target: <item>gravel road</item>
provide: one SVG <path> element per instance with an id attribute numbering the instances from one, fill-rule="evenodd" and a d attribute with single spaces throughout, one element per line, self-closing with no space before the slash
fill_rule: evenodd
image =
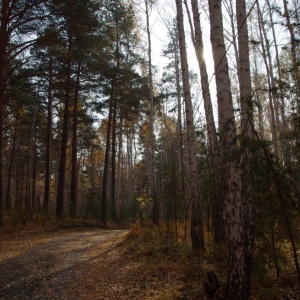
<path id="1" fill-rule="evenodd" d="M 22 245 L 21 250 L 17 248 L 21 245 L 16 238 L 15 241 L 0 241 L 0 254 L 2 251 L 2 258 L 0 261 L 0 299 L 6 300 L 17 299 L 23 300 L 28 299 L 63 299 L 62 293 L 76 278 L 76 274 L 87 261 L 91 259 L 91 251 L 99 248 L 100 253 L 104 255 L 111 250 L 112 244 L 108 242 L 114 239 L 124 239 L 128 231 L 118 230 L 96 230 L 78 231 L 74 232 L 70 231 L 60 232 L 58 236 L 54 234 L 46 238 L 44 234 L 40 239 L 31 244 L 30 236 L 22 239 L 28 246 Z M 3 259 L 3 252 L 7 252 Z"/>

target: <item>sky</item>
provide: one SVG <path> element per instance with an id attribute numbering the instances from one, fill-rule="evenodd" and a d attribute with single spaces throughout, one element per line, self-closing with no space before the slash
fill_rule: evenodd
<path id="1" fill-rule="evenodd" d="M 176 15 L 176 9 L 175 0 L 157 0 L 153 8 L 150 18 L 152 47 L 152 63 L 156 66 L 157 72 L 154 78 L 158 83 L 163 72 L 163 68 L 167 65 L 168 61 L 162 56 L 162 51 L 166 46 L 168 42 L 166 24 L 171 23 Z M 208 76 L 210 81 L 210 89 L 216 125 L 218 125 L 217 103 L 215 77 L 210 39 L 210 24 L 208 16 L 208 9 L 202 6 L 207 5 L 208 1 L 200 1 L 200 20 L 201 20 Z M 223 1 L 223 22 L 226 38 L 227 56 L 229 65 L 231 80 L 233 100 L 235 107 L 239 108 L 239 102 L 236 60 L 234 50 L 230 18 Z M 198 65 L 190 36 L 190 29 L 186 14 L 185 15 L 185 27 L 187 46 L 189 68 L 198 74 L 199 84 L 196 92 L 192 98 L 194 109 L 195 121 L 201 120 L 201 126 L 204 122 L 204 108 L 200 84 L 200 78 Z M 290 37 L 284 24 L 285 22 L 279 14 L 275 12 L 272 15 L 275 22 L 276 40 L 280 46 L 277 50 L 281 51 L 282 47 L 289 44 Z M 260 40 L 257 23 L 256 0 L 249 0 L 247 4 L 248 11 L 251 10 L 248 20 L 249 39 Z M 266 73 L 266 67 L 259 52 L 262 45 L 257 46 L 258 54 L 255 58 L 251 55 L 250 60 L 252 68 L 254 59 L 258 66 L 259 72 Z M 258 0 L 265 17 L 267 30 L 270 21 L 268 9 L 264 0 Z M 268 37 L 271 42 L 269 49 L 274 60 L 274 45 L 272 35 L 269 29 Z M 278 5 L 283 12 L 282 4 L 282 0 L 272 0 L 271 4 Z M 146 25 L 145 16 L 141 12 L 141 22 Z M 139 2 L 139 5 L 143 10 L 144 0 L 135 0 Z"/>
<path id="2" fill-rule="evenodd" d="M 169 41 L 167 33 L 168 31 L 167 26 L 172 23 L 172 19 L 176 17 L 176 9 L 175 0 L 158 0 L 152 10 L 150 17 L 152 52 L 152 63 L 158 69 L 154 79 L 155 80 L 159 81 L 162 75 L 164 67 L 168 64 L 168 60 L 162 56 L 162 52 L 166 47 Z M 194 104 L 194 109 L 195 113 L 198 118 L 203 118 L 204 108 L 202 97 L 200 90 L 200 77 L 199 70 L 194 48 L 190 36 L 190 28 L 185 14 L 185 27 L 189 69 L 198 74 L 199 81 L 199 85 L 194 87 L 194 93 L 196 96 L 192 100 Z M 201 17 L 203 32 L 203 36 L 205 48 L 205 56 L 207 64 L 209 79 L 211 79 L 212 92 L 212 96 L 214 96 L 215 85 L 213 76 L 214 70 L 210 41 L 210 32 L 209 21 L 206 15 L 203 13 Z M 142 0 L 140 5 L 141 9 L 141 19 L 146 23 L 145 17 L 142 12 L 143 8 L 143 2 Z M 216 104 L 213 111 L 217 111 Z"/>

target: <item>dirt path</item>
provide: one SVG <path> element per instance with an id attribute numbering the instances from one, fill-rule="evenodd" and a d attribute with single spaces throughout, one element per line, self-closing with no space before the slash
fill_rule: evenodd
<path id="1" fill-rule="evenodd" d="M 103 293 L 89 293 L 89 289 L 86 285 L 95 281 L 91 278 L 87 277 L 89 271 L 88 267 L 91 262 L 95 263 L 98 260 L 102 260 L 108 264 L 113 250 L 123 241 L 127 234 L 127 231 L 115 230 L 96 230 L 87 230 L 65 231 L 53 233 L 26 235 L 22 237 L 8 238 L 2 238 L 0 241 L 0 299 L 6 300 L 15 299 L 89 299 L 93 297 L 99 299 L 110 299 L 110 296 L 101 296 Z"/>

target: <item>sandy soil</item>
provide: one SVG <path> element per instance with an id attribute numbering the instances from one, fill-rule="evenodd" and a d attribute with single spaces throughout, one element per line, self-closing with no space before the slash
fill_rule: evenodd
<path id="1" fill-rule="evenodd" d="M 80 230 L 66 230 L 49 233 L 36 233 L 13 237 L 5 237 L 0 239 L 0 299 L 6 300 L 15 299 L 91 299 L 119 299 L 112 295 L 107 295 L 107 283 L 104 287 L 98 286 L 94 286 L 96 279 L 91 278 L 92 274 L 89 275 L 91 264 L 98 268 L 101 275 L 101 268 L 105 269 L 109 266 L 114 270 L 114 265 L 111 265 L 112 253 L 117 246 L 125 239 L 128 231 L 116 230 L 104 230 L 100 229 L 86 230 Z M 102 265 L 96 261 L 103 261 Z M 102 272 L 103 277 L 107 276 Z M 106 290 L 104 294 L 103 288 Z"/>

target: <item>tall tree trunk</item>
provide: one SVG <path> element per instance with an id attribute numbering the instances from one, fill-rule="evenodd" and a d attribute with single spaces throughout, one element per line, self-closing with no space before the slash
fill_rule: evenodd
<path id="1" fill-rule="evenodd" d="M 78 197 L 78 164 L 77 157 L 78 153 L 77 140 L 78 118 L 78 106 L 79 98 L 80 82 L 81 64 L 79 61 L 78 65 L 76 82 L 74 99 L 73 116 L 72 149 L 71 159 L 72 161 L 71 182 L 70 193 L 70 215 L 74 217 L 77 215 Z"/>
<path id="2" fill-rule="evenodd" d="M 133 165 L 134 164 L 133 161 L 134 161 L 133 154 L 133 147 L 134 131 L 134 127 L 133 120 L 130 125 L 131 125 L 131 128 L 128 128 L 127 131 L 127 153 L 127 158 L 128 178 L 128 182 L 129 180 L 128 189 L 128 198 L 131 199 L 133 198 L 134 194 L 133 190 L 134 184 L 134 179 L 133 174 L 134 176 Z M 127 205 L 127 200 L 129 199 L 126 199 L 126 203 Z"/>
<path id="3" fill-rule="evenodd" d="M 49 68 L 49 80 L 48 93 L 47 116 L 47 122 L 46 145 L 46 150 L 45 173 L 45 178 L 44 197 L 43 204 L 44 210 L 47 215 L 49 214 L 50 194 L 51 187 L 52 165 L 52 158 L 51 154 L 52 144 L 52 133 L 53 119 L 52 121 L 53 116 L 52 112 L 53 98 L 52 92 L 53 88 L 53 62 L 51 50 L 50 49 Z"/>
<path id="4" fill-rule="evenodd" d="M 204 100 L 204 104 L 208 138 L 209 142 L 210 159 L 212 162 L 212 191 L 212 222 L 214 233 L 214 240 L 217 244 L 223 240 L 225 236 L 224 229 L 223 214 L 222 179 L 220 175 L 219 165 L 220 161 L 219 154 L 217 150 L 218 143 L 211 98 L 209 87 L 209 83 L 205 59 L 204 58 L 204 49 L 198 4 L 197 0 L 192 0 L 192 6 L 195 34 L 195 38 L 194 45 L 198 62 L 201 79 L 202 95 Z"/>
<path id="5" fill-rule="evenodd" d="M 260 100 L 259 93 L 256 92 L 255 95 L 255 101 L 258 108 L 258 126 L 259 130 L 258 131 L 260 135 L 261 140 L 265 140 L 264 130 L 263 121 L 263 115 L 262 104 Z M 255 68 L 254 69 L 254 77 L 253 75 L 254 81 L 254 90 L 258 90 L 260 85 L 259 86 L 258 70 L 256 53 L 255 52 L 254 64 Z"/>
<path id="6" fill-rule="evenodd" d="M 35 109 L 33 118 L 29 127 L 29 134 L 28 139 L 29 149 L 28 157 L 29 155 L 28 166 L 28 192 L 29 190 L 28 197 L 28 207 L 30 208 L 31 212 L 31 214 L 34 210 L 34 205 L 33 207 L 34 201 L 34 192 L 35 194 L 34 188 L 35 184 L 34 183 L 34 176 L 35 178 L 34 171 L 34 167 L 36 158 L 35 155 L 35 145 L 36 141 L 35 132 L 35 123 L 36 119 L 37 107 L 33 108 Z"/>
<path id="7" fill-rule="evenodd" d="M 111 142 L 111 136 L 112 118 L 113 112 L 114 98 L 115 78 L 112 79 L 111 88 L 111 93 L 109 109 L 109 113 L 107 125 L 106 144 L 105 154 L 104 165 L 103 174 L 102 189 L 101 210 L 101 222 L 105 225 L 103 226 L 107 226 L 107 197 L 108 175 L 108 171 L 109 157 Z"/>
<path id="8" fill-rule="evenodd" d="M 228 70 L 228 64 L 224 39 L 222 13 L 221 4 L 221 0 L 210 0 L 209 7 L 211 31 L 211 39 L 215 70 L 218 105 L 218 111 L 220 134 L 220 138 L 222 153 L 222 164 L 224 172 L 225 195 L 224 210 L 228 252 L 227 294 L 228 299 L 235 300 L 242 299 L 244 300 L 249 299 L 248 289 L 249 283 L 247 280 L 249 275 L 248 256 L 247 249 L 249 241 L 246 235 L 248 229 L 245 226 L 248 215 L 247 207 L 244 207 L 242 196 L 242 170 L 239 164 L 238 155 L 239 150 L 237 146 L 236 137 L 237 139 L 234 111 L 231 92 L 230 80 Z"/>
<path id="9" fill-rule="evenodd" d="M 10 152 L 9 166 L 8 170 L 7 179 L 6 193 L 5 198 L 5 207 L 7 211 L 11 210 L 12 206 L 11 187 L 12 176 L 14 163 L 15 153 L 16 144 L 17 138 L 17 126 L 15 126 L 13 136 L 12 144 Z M 17 122 L 19 113 L 19 111 L 18 110 L 16 118 L 16 122 Z"/>
<path id="10" fill-rule="evenodd" d="M 186 111 L 187 142 L 188 154 L 189 171 L 190 191 L 190 195 L 192 206 L 191 234 L 192 242 L 192 247 L 195 249 L 204 249 L 205 247 L 203 231 L 203 224 L 202 217 L 198 176 L 197 152 L 194 121 L 193 118 L 193 110 L 190 90 L 189 75 L 186 46 L 183 17 L 182 0 L 176 0 L 177 16 L 177 21 L 181 62 L 184 96 Z"/>
<path id="11" fill-rule="evenodd" d="M 120 111 L 120 118 L 119 127 L 118 146 L 118 157 L 117 176 L 116 196 L 116 209 L 118 220 L 120 215 L 121 197 L 121 188 L 122 172 L 122 168 L 123 154 L 122 156 L 123 150 L 123 118 Z"/>
<path id="12" fill-rule="evenodd" d="M 9 0 L 2 0 L 1 17 L 0 40 L 0 226 L 4 225 L 3 224 L 3 128 L 4 106 L 5 99 L 6 77 L 6 69 L 7 63 L 6 56 L 6 52 L 8 40 L 8 34 L 9 12 Z"/>
<path id="13" fill-rule="evenodd" d="M 69 32 L 69 36 L 68 57 L 66 75 L 65 98 L 64 109 L 63 122 L 62 135 L 61 146 L 60 161 L 59 170 L 57 191 L 56 204 L 56 215 L 59 219 L 63 217 L 64 206 L 65 190 L 66 164 L 67 151 L 68 133 L 69 120 L 70 110 L 70 100 L 71 84 L 72 62 L 72 36 Z"/>
<path id="14" fill-rule="evenodd" d="M 178 42 L 178 36 L 176 36 L 177 40 L 173 42 L 176 44 L 175 50 L 175 68 L 176 82 L 177 104 L 178 114 L 177 127 L 179 139 L 179 150 L 180 170 L 180 174 L 181 179 L 180 181 L 181 189 L 181 193 L 184 197 L 185 193 L 185 174 L 184 169 L 185 171 L 184 162 L 184 153 L 183 140 L 182 119 L 182 112 L 181 97 L 180 76 L 179 71 Z"/>
<path id="15" fill-rule="evenodd" d="M 112 143 L 111 166 L 111 213 L 112 219 L 113 221 L 117 222 L 117 218 L 116 199 L 116 142 L 117 136 L 116 132 L 117 106 L 117 102 L 116 98 L 114 98 L 113 105 L 112 127 L 112 140 L 111 145 Z"/>
<path id="16" fill-rule="evenodd" d="M 250 70 L 249 47 L 246 6 L 245 0 L 236 1 L 237 27 L 238 28 L 239 66 L 238 72 L 241 108 L 241 132 L 242 136 L 241 145 L 242 190 L 241 197 L 240 217 L 243 222 L 241 226 L 242 258 L 239 266 L 229 265 L 229 272 L 228 276 L 229 280 L 227 288 L 230 296 L 233 300 L 238 294 L 241 299 L 250 299 L 250 289 L 253 249 L 254 245 L 253 216 L 252 205 L 253 201 L 252 170 L 253 165 L 252 162 L 251 144 L 254 138 L 253 125 L 253 111 L 252 94 Z M 229 287 L 232 283 L 230 279 L 233 273 L 240 269 L 241 265 L 243 269 L 239 275 L 242 279 L 242 283 L 239 291 L 234 291 Z M 232 259 L 229 255 L 229 263 L 235 261 L 237 253 L 231 250 Z"/>
<path id="17" fill-rule="evenodd" d="M 151 5 L 149 0 L 145 0 L 146 12 L 146 23 L 148 43 L 148 76 L 149 96 L 150 110 L 149 133 L 149 150 L 150 158 L 149 163 L 150 171 L 149 169 L 151 197 L 153 200 L 153 213 L 152 218 L 153 224 L 158 225 L 159 223 L 159 212 L 160 214 L 159 200 L 157 196 L 156 178 L 155 157 L 155 140 L 154 127 L 153 129 L 154 123 L 154 113 L 153 90 L 153 86 L 152 63 L 152 53 L 151 36 L 149 20 L 151 7 L 148 6 Z"/>
<path id="18" fill-rule="evenodd" d="M 37 163 L 38 165 L 37 158 L 37 149 L 36 140 L 36 136 L 34 136 L 34 138 L 32 148 L 33 157 L 32 168 L 32 175 L 31 190 L 32 188 L 31 195 L 32 211 L 33 215 L 37 211 L 39 204 L 37 201 L 36 185 L 37 175 Z"/>

